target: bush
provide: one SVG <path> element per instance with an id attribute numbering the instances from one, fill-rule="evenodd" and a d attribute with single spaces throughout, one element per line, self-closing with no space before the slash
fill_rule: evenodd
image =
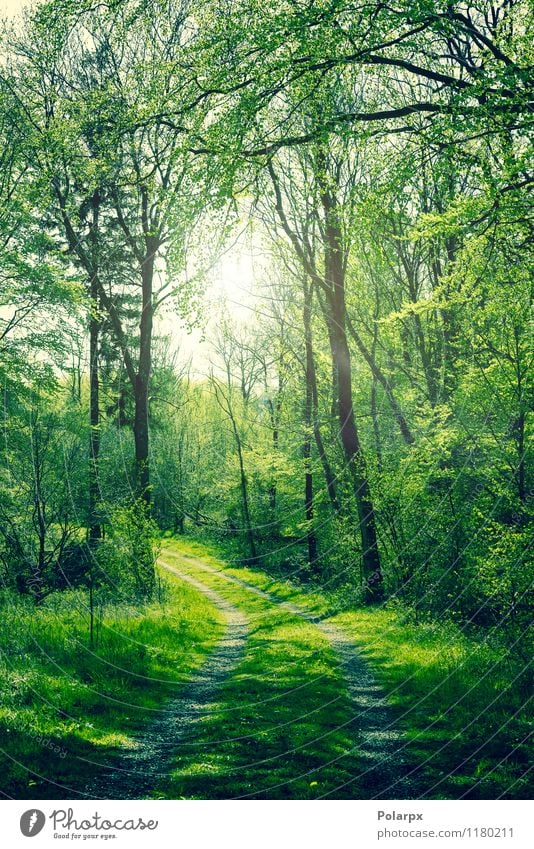
<path id="1" fill-rule="evenodd" d="M 106 536 L 94 550 L 94 560 L 96 567 L 93 571 L 96 585 L 104 586 L 114 591 L 124 598 L 134 601 L 146 600 L 153 596 L 155 588 L 155 564 L 159 550 L 157 527 L 149 515 L 147 506 L 139 500 L 129 505 L 115 505 L 109 510 Z"/>

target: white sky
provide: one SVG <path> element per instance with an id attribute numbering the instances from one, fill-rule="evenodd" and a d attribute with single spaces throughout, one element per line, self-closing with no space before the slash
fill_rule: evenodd
<path id="1" fill-rule="evenodd" d="M 260 255 L 258 250 L 253 251 L 244 239 L 238 241 L 228 252 L 224 254 L 208 276 L 203 302 L 205 307 L 203 319 L 199 328 L 188 333 L 179 319 L 168 312 L 156 320 L 156 332 L 172 335 L 173 347 L 179 350 L 181 360 L 191 360 L 193 377 L 202 377 L 210 373 L 211 349 L 210 341 L 214 338 L 217 322 L 224 303 L 228 315 L 236 322 L 246 323 L 252 321 L 254 308 L 258 304 L 257 284 L 265 274 L 265 259 Z"/>
<path id="2" fill-rule="evenodd" d="M 0 17 L 12 16 L 20 12 L 22 8 L 26 5 L 28 5 L 27 0 L 0 0 Z"/>

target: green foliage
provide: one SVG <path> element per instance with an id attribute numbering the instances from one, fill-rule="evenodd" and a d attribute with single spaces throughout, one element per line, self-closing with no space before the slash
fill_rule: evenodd
<path id="1" fill-rule="evenodd" d="M 107 513 L 106 534 L 94 551 L 96 581 L 105 585 L 114 597 L 128 599 L 131 603 L 151 598 L 155 589 L 155 564 L 159 547 L 158 540 L 158 529 L 149 515 L 147 505 L 140 501 L 125 505 L 112 505 Z"/>
<path id="2" fill-rule="evenodd" d="M 54 393 L 43 397 L 22 393 L 18 398 L 12 397 L 9 411 L 4 411 L 4 429 L 5 439 L 1 460 L 0 514 L 2 518 L 0 548 L 4 585 L 17 587 L 20 592 L 32 594 L 38 602 L 60 582 L 61 565 L 64 552 L 81 531 L 76 512 L 76 497 L 83 487 L 80 436 L 83 432 L 83 426 L 77 413 L 72 415 L 58 404 L 58 395 Z M 70 488 L 64 487 L 65 480 L 69 480 Z"/>
<path id="3" fill-rule="evenodd" d="M 454 693 L 474 713 L 467 689 L 475 671 L 457 672 L 465 650 L 458 628 L 489 648 L 475 650 L 494 690 L 502 682 L 489 671 L 495 657 L 531 658 L 532 512 L 532 296 L 531 111 L 532 9 L 527 0 L 489 4 L 424 0 L 364 3 L 228 0 L 115 0 L 105 3 L 46 0 L 3 29 L 0 65 L 0 571 L 17 617 L 34 617 L 46 634 L 52 610 L 65 619 L 50 647 L 82 638 L 67 609 L 70 598 L 88 603 L 91 647 L 148 672 L 147 656 L 104 641 L 106 616 L 139 634 L 154 614 L 159 533 L 197 534 L 225 545 L 235 564 L 261 566 L 278 579 L 330 593 L 329 603 L 346 610 L 365 597 L 366 559 L 380 560 L 385 596 L 406 621 L 381 610 L 370 622 L 388 655 L 396 650 L 383 629 L 389 624 L 402 643 L 405 664 L 432 687 L 451 660 L 451 691 L 438 687 L 446 715 Z M 246 672 L 258 676 L 281 661 L 283 639 L 290 639 L 302 658 L 307 641 L 317 649 L 317 675 L 323 674 L 329 655 L 309 631 L 302 641 L 291 623 L 270 621 L 261 634 L 268 658 L 247 657 Z M 237 258 L 261 255 L 249 279 L 237 281 L 251 314 L 245 322 L 234 291 L 220 309 L 204 297 L 224 251 Z M 205 323 L 201 355 L 185 366 L 172 337 Z M 450 635 L 453 659 L 433 667 L 427 649 Z M 26 672 L 48 697 L 58 682 L 37 670 L 34 654 Z M 16 672 L 14 718 L 34 697 Z M 266 728 L 268 715 L 252 709 L 246 721 Z M 475 781 L 484 758 L 459 781 Z M 235 681 L 224 698 L 236 698 Z"/>

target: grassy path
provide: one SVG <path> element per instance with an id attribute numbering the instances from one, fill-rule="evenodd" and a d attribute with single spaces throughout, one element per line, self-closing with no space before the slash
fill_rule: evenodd
<path id="1" fill-rule="evenodd" d="M 81 589 L 51 595 L 39 608 L 16 596 L 6 597 L 0 628 L 0 795 L 9 798 L 344 798 L 532 798 L 531 718 L 527 675 L 517 680 L 517 666 L 498 645 L 472 638 L 448 623 L 413 623 L 401 609 L 349 608 L 343 599 L 303 589 L 255 569 L 231 568 L 194 540 L 165 541 L 160 568 L 162 587 L 157 599 L 143 606 L 108 605 L 92 646 L 90 642 L 87 594 Z"/>
<path id="2" fill-rule="evenodd" d="M 334 797 L 346 798 L 405 797 L 413 794 L 413 784 L 405 780 L 402 760 L 396 756 L 401 743 L 389 709 L 369 668 L 345 633 L 309 609 L 274 595 L 222 567 L 182 553 L 178 545 L 170 543 L 165 546 L 160 564 L 193 582 L 223 611 L 222 602 L 240 610 L 249 622 L 249 634 L 242 662 L 228 669 L 225 683 L 217 682 L 218 699 L 195 714 L 177 707 L 180 732 L 166 741 L 174 753 L 165 758 L 166 778 L 160 766 L 159 778 L 150 795 L 168 798 L 303 798 Z M 211 671 L 209 661 L 198 674 L 208 682 Z M 139 795 L 148 787 L 145 779 L 140 775 Z M 140 763 L 156 779 L 150 766 L 142 757 Z M 150 741 L 143 748 L 150 761 Z"/>

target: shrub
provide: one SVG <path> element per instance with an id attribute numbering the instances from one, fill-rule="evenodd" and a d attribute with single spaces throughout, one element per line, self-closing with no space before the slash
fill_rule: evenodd
<path id="1" fill-rule="evenodd" d="M 105 537 L 95 549 L 92 573 L 96 585 L 105 587 L 123 597 L 133 601 L 139 601 L 151 598 L 155 589 L 155 564 L 158 552 L 158 538 L 157 527 L 149 515 L 147 507 L 141 500 L 128 505 L 114 505 L 109 511 Z"/>

